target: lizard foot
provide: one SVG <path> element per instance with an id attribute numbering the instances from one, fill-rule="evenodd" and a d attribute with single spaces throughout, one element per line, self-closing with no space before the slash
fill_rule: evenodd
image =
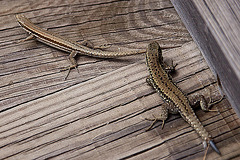
<path id="1" fill-rule="evenodd" d="M 71 69 L 74 69 L 75 68 L 78 72 L 80 74 L 78 69 L 76 65 L 71 65 L 73 66 L 66 67 L 60 70 L 60 72 L 65 71 L 69 70 L 68 71 L 68 72 L 65 78 L 63 79 L 66 80 L 70 73 Z"/>
<path id="2" fill-rule="evenodd" d="M 208 108 L 211 108 L 212 106 L 213 105 L 221 102 L 225 97 L 225 95 L 223 95 L 220 99 L 213 102 L 212 101 L 211 97 L 210 96 L 210 100 L 208 104 Z M 219 111 L 217 110 L 212 110 L 208 109 L 208 111 Z"/>
<path id="3" fill-rule="evenodd" d="M 158 118 L 154 115 L 152 116 L 155 118 L 145 118 L 145 120 L 152 121 L 153 121 L 150 126 L 145 130 L 148 131 L 149 131 L 157 121 L 161 121 L 159 120 L 164 121 L 162 123 L 162 128 L 161 126 L 162 130 L 164 128 L 165 120 L 164 120 L 160 118 Z"/>

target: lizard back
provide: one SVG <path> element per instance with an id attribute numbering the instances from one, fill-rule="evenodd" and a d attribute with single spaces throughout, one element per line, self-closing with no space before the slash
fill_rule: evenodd
<path id="1" fill-rule="evenodd" d="M 164 68 L 164 64 L 161 49 L 158 43 L 157 42 L 154 42 L 150 43 L 147 49 L 146 57 L 146 61 L 148 69 L 150 73 L 150 78 L 153 86 L 158 93 L 162 96 L 165 101 L 169 103 L 173 103 L 176 108 L 183 118 L 183 119 L 189 123 L 202 138 L 203 140 L 207 140 L 211 137 L 210 136 L 198 119 L 195 114 L 189 103 L 188 99 L 184 94 L 172 81 L 170 77 Z"/>
<path id="2" fill-rule="evenodd" d="M 38 40 L 51 46 L 67 52 L 71 52 L 74 50 L 79 52 L 79 54 L 84 55 L 95 57 L 104 58 L 111 58 L 127 56 L 145 53 L 147 51 L 143 50 L 121 51 L 115 51 L 117 52 L 111 51 L 106 51 L 95 49 L 90 48 L 86 46 L 80 44 L 76 42 L 72 41 L 57 34 L 52 33 L 35 25 L 27 18 L 23 15 L 22 14 L 18 14 L 17 13 L 16 18 L 20 26 L 22 27 L 28 32 L 34 35 L 37 39 Z"/>

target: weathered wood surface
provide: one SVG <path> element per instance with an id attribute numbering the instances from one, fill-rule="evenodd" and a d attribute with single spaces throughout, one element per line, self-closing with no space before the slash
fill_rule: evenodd
<path id="1" fill-rule="evenodd" d="M 67 81 L 62 81 L 67 73 L 59 72 L 60 68 L 68 65 L 67 54 L 33 40 L 19 44 L 15 43 L 28 35 L 17 24 L 14 17 L 15 13 L 23 13 L 38 25 L 73 40 L 79 40 L 79 37 L 90 40 L 96 45 L 105 44 L 113 44 L 108 50 L 145 48 L 150 41 L 157 40 L 161 46 L 170 47 L 178 46 L 192 40 L 186 31 L 169 1 L 104 1 L 80 1 L 37 1 L 33 3 L 20 0 L 18 1 L 2 1 L 2 7 L 0 17 L 0 68 L 0 159 L 43 159 L 47 158 L 64 159 L 119 159 L 123 158 L 136 159 L 202 159 L 204 152 L 202 146 L 202 141 L 187 123 L 178 115 L 169 117 L 163 131 L 160 127 L 161 123 L 157 123 L 152 131 L 144 132 L 151 123 L 142 119 L 146 117 L 151 117 L 153 113 L 157 115 L 159 106 L 164 102 L 144 80 L 148 74 L 144 60 L 144 55 L 140 55 L 116 59 L 100 59 L 84 56 L 80 56 L 78 60 L 80 75 L 76 71 L 72 71 Z M 217 89 L 215 80 L 195 44 L 191 42 L 180 48 L 164 52 L 164 56 L 178 64 L 176 73 L 173 79 L 184 92 L 191 95 L 202 93 L 208 97 L 210 88 L 212 99 L 218 99 L 220 95 Z M 214 140 L 222 153 L 222 157 L 220 157 L 210 149 L 207 158 L 218 159 L 228 159 L 232 157 L 239 157 L 239 125 L 239 120 L 227 101 L 225 100 L 216 106 L 219 112 L 205 113 L 197 109 L 197 115 L 206 128 L 213 136 Z"/>
<path id="2" fill-rule="evenodd" d="M 171 116 L 163 130 L 161 130 L 159 122 L 152 131 L 145 132 L 146 127 L 151 123 L 142 119 L 157 113 L 159 107 L 163 102 L 157 93 L 146 83 L 145 79 L 148 74 L 144 60 L 141 61 L 116 70 L 83 83 L 75 85 L 69 88 L 56 93 L 19 106 L 2 113 L 0 118 L 1 134 L 1 158 L 24 159 L 43 159 L 48 158 L 67 159 L 71 158 L 80 159 L 119 159 L 123 158 L 142 159 L 177 159 L 181 158 L 192 159 L 202 159 L 203 151 L 201 140 L 188 124 L 179 116 Z M 203 59 L 195 44 L 190 43 L 177 50 L 172 50 L 163 56 L 173 60 L 178 63 L 176 76 L 174 76 L 174 80 L 185 92 L 194 94 L 201 93 L 208 96 L 208 88 L 214 100 L 221 96 L 216 89 L 216 84 L 213 76 Z M 212 135 L 217 145 L 220 149 L 223 155 L 221 158 L 225 159 L 240 155 L 239 144 L 239 120 L 225 99 L 217 108 L 219 112 L 213 112 L 205 114 L 201 111 L 197 111 L 197 114 L 206 128 Z M 220 159 L 220 156 L 210 150 L 208 157 L 213 158 Z"/>
<path id="3" fill-rule="evenodd" d="M 34 40 L 29 41 L 19 44 L 15 43 L 28 35 L 17 23 L 14 16 L 17 13 L 22 13 L 29 18 L 39 26 L 75 41 L 89 40 L 96 46 L 104 44 L 112 45 L 108 50 L 119 50 L 141 49 L 145 48 L 150 41 L 155 40 L 159 41 L 163 47 L 172 47 L 181 45 L 191 40 L 190 36 L 174 10 L 171 2 L 165 0 L 161 2 L 157 1 L 144 2 L 140 1 L 118 1 L 120 2 L 110 1 L 84 1 L 47 1 L 43 0 L 32 3 L 26 0 L 10 1 L 5 0 L 0 3 L 6 8 L 1 9 L 0 26 L 1 43 L 0 72 L 1 79 L 0 83 L 1 91 L 1 110 L 5 110 L 16 107 L 21 104 L 47 95 L 107 73 L 123 66 L 134 63 L 144 58 L 144 55 L 140 55 L 116 59 L 102 59 L 84 56 L 79 56 L 77 60 L 79 65 L 80 74 L 75 70 L 72 71 L 67 81 L 62 81 L 67 73 L 65 72 L 59 72 L 60 68 L 70 65 L 67 58 L 68 54 L 52 48 Z M 15 85 L 8 85 L 13 83 Z"/>
<path id="4" fill-rule="evenodd" d="M 240 117 L 240 77 L 240 38 L 240 22 L 239 24 L 240 16 L 240 1 L 230 0 L 207 0 L 203 1 L 183 0 L 171 0 L 190 33 L 200 49 L 208 63 L 214 72 L 218 74 L 221 80 L 223 88 L 232 106 L 235 110 L 239 117 Z"/>

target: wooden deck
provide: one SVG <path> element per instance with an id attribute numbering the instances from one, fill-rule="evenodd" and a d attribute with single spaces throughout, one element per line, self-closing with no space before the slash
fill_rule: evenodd
<path id="1" fill-rule="evenodd" d="M 40 27 L 77 41 L 88 40 L 95 45 L 108 44 L 112 46 L 106 50 L 125 50 L 144 49 L 150 41 L 158 41 L 162 47 L 176 47 L 175 49 L 163 50 L 164 59 L 171 59 L 178 64 L 176 68 L 177 72 L 173 76 L 173 80 L 187 95 L 192 96 L 198 94 L 202 94 L 215 100 L 221 97 L 214 77 L 196 45 L 192 40 L 169 0 L 135 1 L 104 1 L 96 0 L 90 2 L 86 0 L 76 1 L 46 1 L 40 0 L 33 3 L 26 0 L 2 1 L 2 8 L 0 12 L 0 137 L 0 159 L 110 159 L 202 159 L 204 154 L 201 138 L 195 132 L 179 115 L 171 115 L 167 121 L 163 130 L 161 128 L 161 122 L 157 123 L 151 131 L 144 131 L 152 123 L 143 119 L 147 117 L 152 117 L 152 114 L 157 115 L 159 108 L 163 103 L 162 99 L 145 81 L 148 74 L 144 55 L 140 55 L 114 59 L 102 59 L 85 56 L 78 56 L 78 61 L 80 74 L 75 70 L 71 71 L 70 76 L 64 81 L 67 72 L 58 72 L 61 68 L 69 65 L 67 54 L 34 40 L 27 41 L 19 44 L 15 42 L 26 37 L 27 33 L 17 24 L 14 15 L 18 13 L 22 13 Z M 219 111 L 205 113 L 198 109 L 196 113 L 200 120 L 213 137 L 214 141 L 221 152 L 222 156 L 218 155 L 210 148 L 207 157 L 209 159 L 238 159 L 240 155 L 240 120 L 226 99 L 213 107 Z"/>

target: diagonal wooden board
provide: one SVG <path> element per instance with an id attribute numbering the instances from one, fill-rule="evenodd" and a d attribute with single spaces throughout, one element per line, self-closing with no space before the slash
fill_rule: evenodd
<path id="1" fill-rule="evenodd" d="M 158 110 L 163 102 L 157 93 L 147 84 L 145 80 L 148 74 L 144 59 L 138 62 L 105 74 L 85 82 L 28 103 L 19 106 L 1 113 L 0 118 L 0 158 L 19 159 L 44 159 L 48 158 L 63 159 L 122 159 L 126 158 L 133 159 L 202 159 L 204 152 L 202 145 L 202 141 L 191 127 L 178 115 L 172 115 L 167 121 L 163 130 L 161 130 L 161 122 L 157 123 L 153 129 L 147 132 L 144 130 L 152 123 L 143 119 L 158 114 Z M 171 59 L 178 64 L 176 68 L 177 72 L 173 75 L 173 79 L 184 92 L 191 95 L 198 94 L 203 94 L 209 98 L 209 90 L 214 101 L 220 97 L 215 80 L 205 61 L 194 43 L 190 42 L 177 49 L 173 49 L 163 53 L 164 59 Z M 240 122 L 233 110 L 231 109 L 226 99 L 214 107 L 219 112 L 213 112 L 205 113 L 198 109 L 196 113 L 200 120 L 213 137 L 216 144 L 222 153 L 221 157 L 210 149 L 206 158 L 213 159 L 228 159 L 239 156 L 240 152 L 240 147 L 239 143 L 240 137 Z"/>

